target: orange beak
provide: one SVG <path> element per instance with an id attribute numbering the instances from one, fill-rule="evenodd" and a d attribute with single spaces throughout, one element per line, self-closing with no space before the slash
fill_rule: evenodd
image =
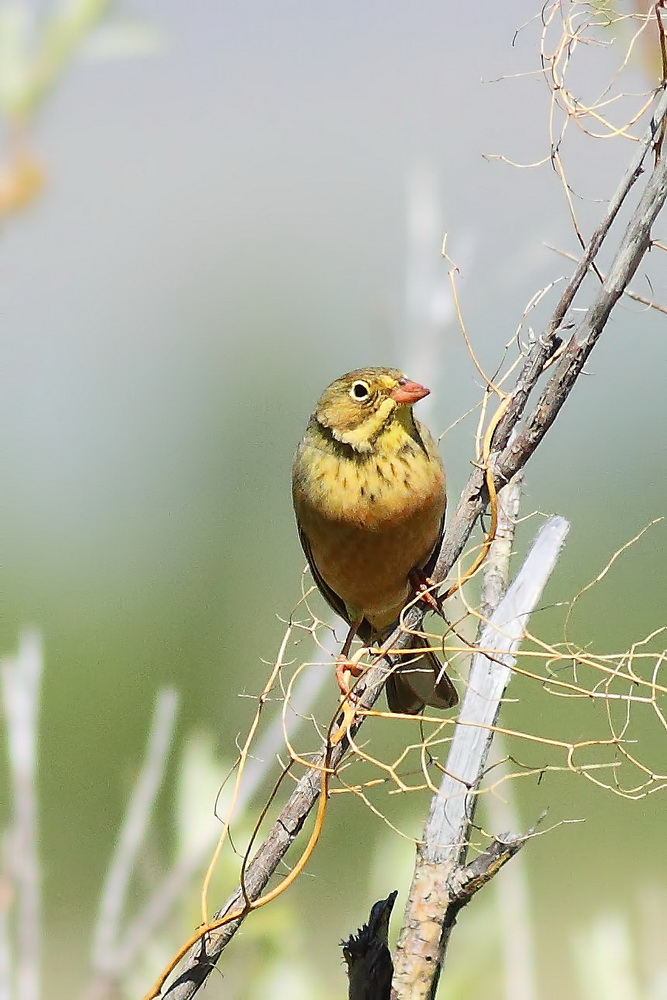
<path id="1" fill-rule="evenodd" d="M 414 404 L 423 398 L 430 394 L 430 390 L 418 383 L 404 377 L 400 379 L 397 387 L 390 393 L 390 397 L 397 403 L 410 405 Z"/>

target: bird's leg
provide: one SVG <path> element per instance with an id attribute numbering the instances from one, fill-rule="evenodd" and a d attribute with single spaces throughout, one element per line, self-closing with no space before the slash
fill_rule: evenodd
<path id="1" fill-rule="evenodd" d="M 341 694 L 345 697 L 349 696 L 351 684 L 348 676 L 357 677 L 363 672 L 363 668 L 359 664 L 356 657 L 350 660 L 349 655 L 353 640 L 363 620 L 363 617 L 351 623 L 348 633 L 340 653 L 337 658 L 335 675 Z"/>
<path id="2" fill-rule="evenodd" d="M 361 617 L 352 623 L 340 653 L 337 658 L 335 675 L 341 694 L 342 713 L 338 721 L 338 725 L 331 735 L 331 746 L 335 745 L 348 733 L 356 715 L 356 698 L 352 678 L 358 678 L 363 672 L 363 667 L 358 664 L 365 651 L 363 646 L 350 658 L 350 650 L 353 639 L 363 620 Z"/>
<path id="3" fill-rule="evenodd" d="M 433 611 L 444 618 L 444 615 L 440 598 L 431 592 L 437 585 L 434 580 L 424 574 L 422 570 L 415 568 L 410 571 L 408 575 L 409 581 L 416 594 L 417 598 L 425 604 L 429 610 Z"/>

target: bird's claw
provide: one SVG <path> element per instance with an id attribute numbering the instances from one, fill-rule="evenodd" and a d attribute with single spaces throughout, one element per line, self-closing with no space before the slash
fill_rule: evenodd
<path id="1" fill-rule="evenodd" d="M 351 658 L 343 653 L 338 656 L 336 664 L 335 673 L 336 679 L 342 696 L 346 700 L 351 698 L 354 685 L 351 679 L 359 677 L 363 672 L 365 668 L 358 663 L 366 652 L 366 647 L 361 647 Z"/>
<path id="2" fill-rule="evenodd" d="M 408 577 L 413 588 L 417 599 L 426 605 L 428 609 L 444 617 L 441 600 L 438 595 L 432 592 L 438 585 L 435 581 L 418 570 L 412 570 Z"/>
<path id="3" fill-rule="evenodd" d="M 364 673 L 364 666 L 359 662 L 367 651 L 366 647 L 361 647 L 351 658 L 342 653 L 338 656 L 335 671 L 336 678 L 341 694 L 342 717 L 340 723 L 332 734 L 331 739 L 332 745 L 336 745 L 347 733 L 356 715 L 356 704 L 364 689 L 353 681 Z"/>

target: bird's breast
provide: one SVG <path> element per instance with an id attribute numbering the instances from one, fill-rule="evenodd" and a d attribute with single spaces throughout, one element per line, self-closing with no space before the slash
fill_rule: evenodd
<path id="1" fill-rule="evenodd" d="M 445 476 L 439 456 L 426 454 L 423 449 L 407 448 L 389 456 L 379 455 L 351 459 L 313 449 L 310 455 L 302 454 L 295 465 L 294 500 L 297 517 L 310 545 L 312 557 L 324 581 L 344 602 L 354 617 L 360 611 L 377 628 L 394 621 L 409 595 L 408 573 L 426 563 L 439 537 L 445 510 Z"/>
<path id="2" fill-rule="evenodd" d="M 363 455 L 353 459 L 306 446 L 298 456 L 295 465 L 295 487 L 305 502 L 315 507 L 322 516 L 331 520 L 363 527 L 370 531 L 379 530 L 394 522 L 399 522 L 425 506 L 444 500 L 445 490 L 444 470 L 438 455 L 432 456 L 411 444 L 391 455 Z"/>

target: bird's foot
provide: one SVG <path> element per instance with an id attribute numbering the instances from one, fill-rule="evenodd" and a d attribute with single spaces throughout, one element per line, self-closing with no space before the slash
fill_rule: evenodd
<path id="1" fill-rule="evenodd" d="M 347 700 L 353 697 L 354 682 L 352 678 L 357 678 L 364 672 L 364 668 L 359 662 L 366 651 L 366 647 L 361 647 L 351 658 L 343 652 L 337 657 L 335 672 L 336 680 L 340 690 L 343 699 Z"/>
<path id="2" fill-rule="evenodd" d="M 358 662 L 367 651 L 366 647 L 361 647 L 351 658 L 343 653 L 338 656 L 335 671 L 336 678 L 341 694 L 341 704 L 342 712 L 337 726 L 331 736 L 331 744 L 336 745 L 346 736 L 355 718 L 357 700 L 364 690 L 356 684 L 356 679 L 363 674 L 365 668 Z"/>
<path id="3" fill-rule="evenodd" d="M 438 595 L 432 592 L 438 587 L 437 583 L 418 569 L 413 569 L 409 574 L 409 581 L 415 592 L 416 597 L 427 606 L 428 609 L 435 612 L 444 618 L 444 614 L 442 608 L 442 602 Z"/>

